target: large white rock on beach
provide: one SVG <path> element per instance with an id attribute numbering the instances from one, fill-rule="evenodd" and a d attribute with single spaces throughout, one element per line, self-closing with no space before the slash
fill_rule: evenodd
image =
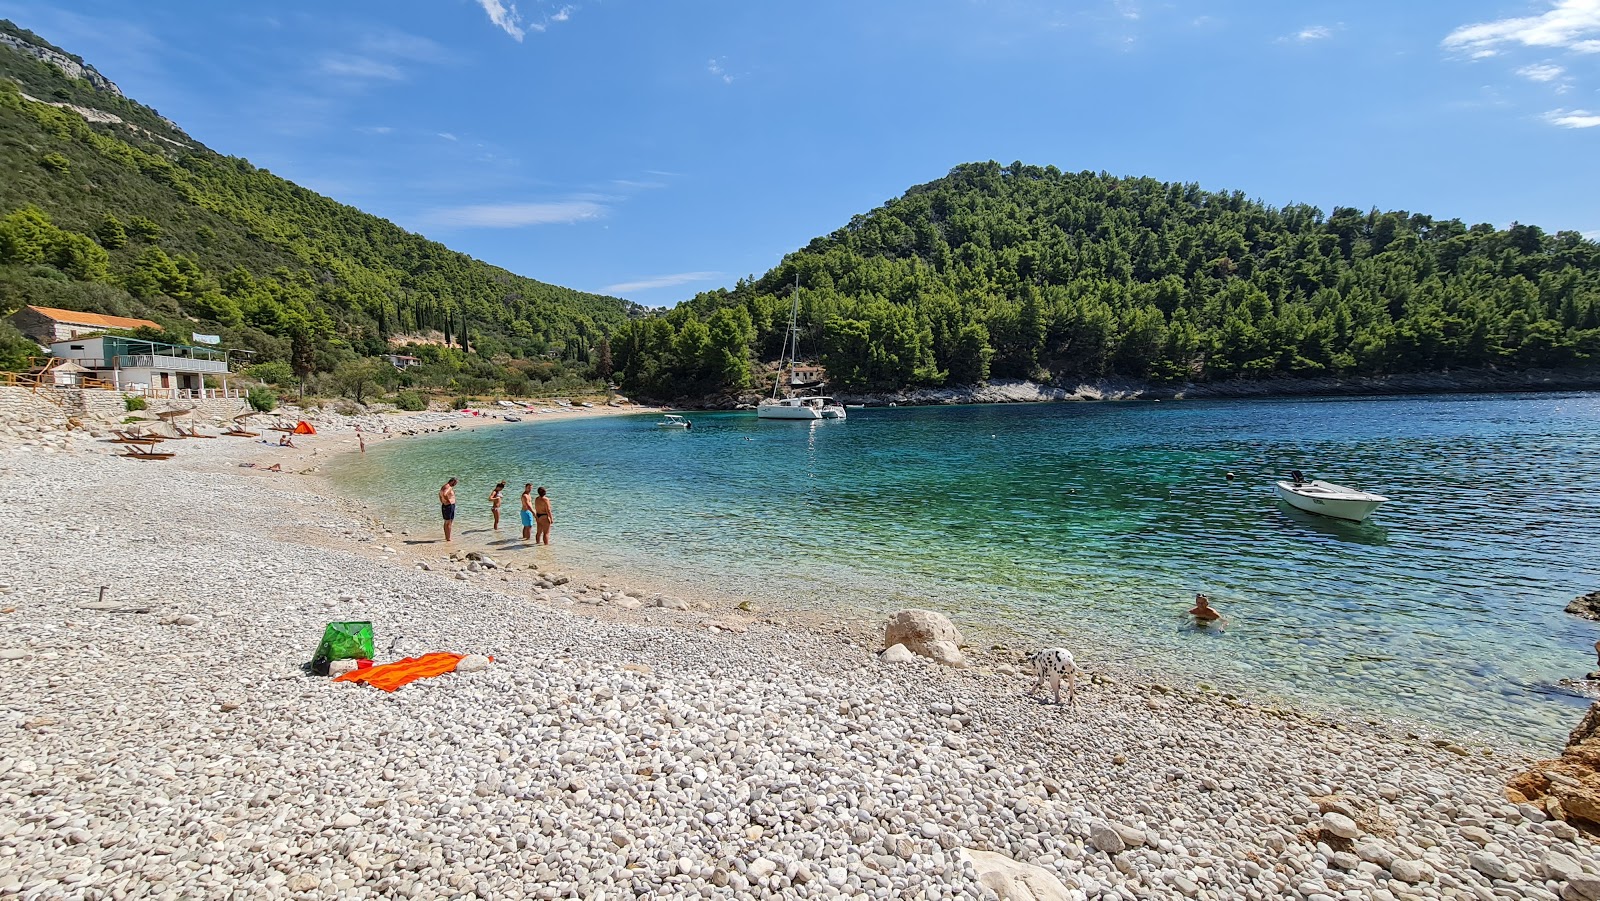
<path id="1" fill-rule="evenodd" d="M 948 618 L 937 612 L 918 609 L 904 609 L 892 614 L 885 629 L 884 647 L 901 644 L 914 653 L 948 666 L 960 667 L 966 664 L 960 649 L 961 635 Z"/>
<path id="2" fill-rule="evenodd" d="M 1104 823 L 1095 823 L 1090 826 L 1090 842 L 1093 847 L 1108 854 L 1116 854 L 1126 850 L 1126 844 L 1117 830 Z"/>
<path id="3" fill-rule="evenodd" d="M 905 645 L 897 643 L 890 646 L 880 654 L 880 659 L 886 663 L 908 663 L 916 661 L 916 656 Z"/>
<path id="4" fill-rule="evenodd" d="M 1000 853 L 970 849 L 961 849 L 958 854 L 972 866 L 982 884 L 995 893 L 1001 901 L 1067 901 L 1072 897 L 1067 888 L 1055 875 L 1038 866 L 1019 862 Z"/>
<path id="5" fill-rule="evenodd" d="M 1359 829 L 1351 818 L 1343 814 L 1333 811 L 1329 811 L 1322 816 L 1322 828 L 1340 838 L 1353 839 L 1359 835 Z"/>

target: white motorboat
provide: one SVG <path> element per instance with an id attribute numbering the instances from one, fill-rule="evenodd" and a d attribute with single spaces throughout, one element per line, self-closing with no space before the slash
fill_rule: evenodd
<path id="1" fill-rule="evenodd" d="M 1298 509 L 1311 513 L 1354 522 L 1363 522 L 1382 504 L 1388 501 L 1387 497 L 1319 480 L 1307 480 L 1298 478 L 1276 482 L 1277 494 L 1286 502 Z"/>
<path id="2" fill-rule="evenodd" d="M 780 357 L 778 377 L 775 381 L 772 397 L 761 400 L 757 407 L 757 417 L 762 419 L 805 420 L 844 419 L 848 416 L 844 405 L 824 396 L 778 396 L 786 381 L 792 388 L 795 384 L 794 372 L 797 362 L 799 329 L 797 323 L 799 299 L 798 279 L 794 288 L 791 320 Z"/>
<path id="3" fill-rule="evenodd" d="M 674 414 L 664 414 L 662 420 L 657 423 L 657 427 L 668 428 L 675 428 L 692 429 L 692 423 L 680 415 Z"/>
<path id="4" fill-rule="evenodd" d="M 522 420 L 521 416 L 514 414 L 504 414 L 501 418 L 505 421 L 514 423 L 521 422 Z"/>
<path id="5" fill-rule="evenodd" d="M 821 396 L 778 398 L 764 399 L 757 408 L 758 418 L 800 420 L 841 419 L 847 418 L 845 408 L 830 397 Z"/>

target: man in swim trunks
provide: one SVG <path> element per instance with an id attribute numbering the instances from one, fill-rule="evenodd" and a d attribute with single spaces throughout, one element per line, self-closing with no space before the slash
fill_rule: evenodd
<path id="1" fill-rule="evenodd" d="M 537 497 L 534 503 L 534 509 L 537 527 L 535 542 L 550 545 L 550 531 L 553 520 L 553 516 L 551 504 L 547 496 L 545 487 L 541 486 L 537 491 Z"/>
<path id="2" fill-rule="evenodd" d="M 456 509 L 456 491 L 457 479 L 452 477 L 441 487 L 439 494 L 445 541 L 450 542 L 452 538 L 452 532 Z"/>
<path id="3" fill-rule="evenodd" d="M 1194 617 L 1197 626 L 1204 627 L 1220 619 L 1222 615 L 1210 605 L 1209 598 L 1204 594 L 1196 594 L 1195 605 L 1187 614 Z"/>
<path id="4" fill-rule="evenodd" d="M 530 541 L 535 520 L 532 497 L 533 487 L 532 483 L 527 483 L 521 496 L 521 506 L 522 540 L 526 543 Z"/>

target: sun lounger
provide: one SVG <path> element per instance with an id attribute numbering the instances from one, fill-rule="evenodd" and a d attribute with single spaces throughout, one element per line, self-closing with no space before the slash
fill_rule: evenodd
<path id="1" fill-rule="evenodd" d="M 133 459 L 144 460 L 166 460 L 175 457 L 175 452 L 158 452 L 154 450 L 155 440 L 145 441 L 150 447 L 144 451 L 134 446 L 127 447 L 121 456 Z"/>
<path id="2" fill-rule="evenodd" d="M 151 435 L 147 436 L 126 431 L 113 429 L 112 433 L 118 437 L 111 439 L 111 443 L 128 444 L 146 444 L 158 441 L 167 440 L 164 436 Z"/>
<path id="3" fill-rule="evenodd" d="M 253 438 L 261 436 L 259 432 L 253 432 L 236 427 L 226 431 L 223 434 L 228 436 Z"/>
<path id="4" fill-rule="evenodd" d="M 185 437 L 201 439 L 213 439 L 218 436 L 204 434 L 200 432 L 197 426 L 186 429 L 175 426 L 178 432 Z"/>

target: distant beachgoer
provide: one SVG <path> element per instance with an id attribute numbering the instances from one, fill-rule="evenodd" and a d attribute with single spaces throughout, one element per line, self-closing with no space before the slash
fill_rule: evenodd
<path id="1" fill-rule="evenodd" d="M 275 463 L 271 466 L 266 468 L 265 471 L 274 472 L 283 472 L 282 467 L 280 463 Z"/>
<path id="2" fill-rule="evenodd" d="M 1600 665 L 1600 641 L 1597 641 L 1594 646 L 1597 656 L 1597 665 Z"/>
<path id="3" fill-rule="evenodd" d="M 1204 594 L 1197 594 L 1195 600 L 1195 606 L 1188 611 L 1188 615 L 1194 618 L 1197 625 L 1204 627 L 1211 623 L 1221 619 L 1221 614 L 1215 608 L 1211 607 L 1209 598 Z"/>
<path id="4" fill-rule="evenodd" d="M 280 437 L 278 444 L 281 447 L 286 447 L 295 448 L 297 447 L 289 435 L 285 434 Z"/>
<path id="5" fill-rule="evenodd" d="M 550 534 L 553 517 L 552 508 L 544 486 L 537 488 L 537 497 L 535 501 L 535 516 L 537 523 L 537 533 L 535 537 L 535 543 L 550 544 Z"/>
<path id="6" fill-rule="evenodd" d="M 364 454 L 366 449 L 365 444 L 364 435 L 358 431 L 358 444 L 360 452 Z"/>
<path id="7" fill-rule="evenodd" d="M 452 477 L 440 488 L 439 494 L 445 541 L 449 543 L 452 539 L 453 522 L 456 514 L 456 491 L 457 479 Z"/>
<path id="8" fill-rule="evenodd" d="M 499 528 L 502 497 L 506 484 L 504 481 L 500 481 L 494 488 L 489 496 L 492 507 L 493 529 L 498 532 Z"/>
<path id="9" fill-rule="evenodd" d="M 532 533 L 535 521 L 532 496 L 533 488 L 532 483 L 526 483 L 520 499 L 522 532 L 521 537 L 524 543 L 531 541 Z"/>

